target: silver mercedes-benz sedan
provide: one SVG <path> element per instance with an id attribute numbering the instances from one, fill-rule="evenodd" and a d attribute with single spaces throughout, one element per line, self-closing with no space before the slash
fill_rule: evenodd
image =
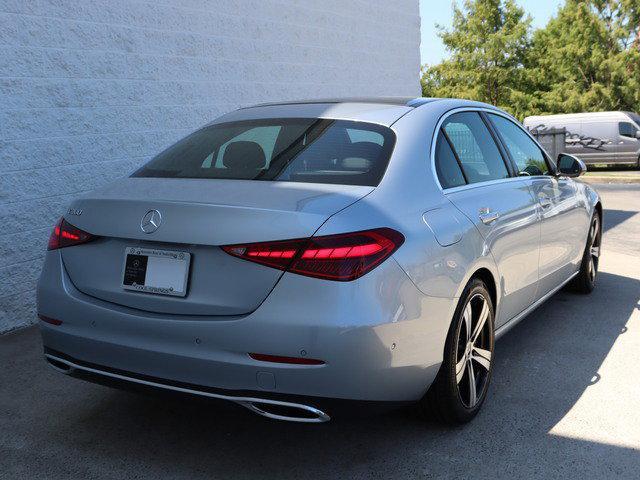
<path id="1" fill-rule="evenodd" d="M 385 405 L 411 403 L 451 424 L 472 420 L 486 398 L 494 361 L 494 340 L 565 285 L 586 294 L 594 288 L 600 251 L 602 208 L 597 192 L 575 179 L 585 171 L 583 162 L 566 154 L 552 160 L 514 118 L 490 105 L 462 100 L 385 98 L 304 101 L 261 105 L 228 113 L 169 147 L 130 176 L 75 200 L 53 230 L 38 288 L 38 310 L 46 360 L 60 372 L 93 381 L 145 386 L 232 401 L 269 418 L 308 422 L 328 421 L 335 401 L 362 401 Z"/>

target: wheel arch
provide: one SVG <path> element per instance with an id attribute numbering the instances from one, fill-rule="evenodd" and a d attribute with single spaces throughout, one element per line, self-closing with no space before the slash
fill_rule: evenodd
<path id="1" fill-rule="evenodd" d="M 602 225 L 603 215 L 603 208 L 601 203 L 599 199 L 595 204 L 594 209 L 598 214 L 601 223 Z"/>
<path id="2" fill-rule="evenodd" d="M 493 304 L 494 310 L 497 310 L 497 286 L 496 281 L 492 272 L 488 268 L 482 267 L 474 272 L 471 276 L 469 281 L 475 278 L 481 279 L 486 286 L 489 292 Z"/>
<path id="3" fill-rule="evenodd" d="M 473 265 L 468 271 L 463 280 L 459 285 L 459 289 L 456 294 L 456 299 L 459 299 L 467 286 L 474 278 L 482 280 L 485 284 L 490 294 L 494 309 L 494 314 L 496 319 L 499 311 L 500 298 L 499 281 L 500 276 L 496 266 L 485 258 L 484 260 Z M 455 302 L 451 314 L 452 321 L 456 303 L 458 302 Z"/>

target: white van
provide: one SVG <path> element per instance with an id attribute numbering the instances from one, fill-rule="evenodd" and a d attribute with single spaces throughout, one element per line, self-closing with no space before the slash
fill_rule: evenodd
<path id="1" fill-rule="evenodd" d="M 618 111 L 602 112 L 532 116 L 525 118 L 523 124 L 531 131 L 537 131 L 543 133 L 545 129 L 556 128 L 566 128 L 566 135 L 565 152 L 577 156 L 587 164 L 630 164 L 640 166 L 640 117 L 637 113 Z"/>

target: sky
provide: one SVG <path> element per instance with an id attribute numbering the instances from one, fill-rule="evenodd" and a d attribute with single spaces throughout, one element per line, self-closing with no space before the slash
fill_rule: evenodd
<path id="1" fill-rule="evenodd" d="M 448 57 L 447 53 L 437 34 L 436 23 L 450 29 L 452 18 L 452 0 L 420 0 L 421 26 L 421 63 L 435 64 Z M 518 4 L 524 8 L 526 12 L 532 16 L 532 27 L 536 28 L 544 26 L 550 17 L 555 14 L 562 0 L 516 0 Z M 458 5 L 462 4 L 464 0 L 458 0 Z"/>

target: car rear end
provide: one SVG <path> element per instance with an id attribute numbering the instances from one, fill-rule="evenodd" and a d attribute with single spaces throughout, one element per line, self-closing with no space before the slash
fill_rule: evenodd
<path id="1" fill-rule="evenodd" d="M 366 198 L 379 184 L 391 160 L 396 135 L 388 125 L 407 111 L 401 107 L 357 104 L 355 118 L 349 118 L 346 108 L 331 105 L 262 107 L 233 113 L 181 140 L 129 177 L 76 200 L 53 230 L 38 288 L 38 310 L 46 358 L 55 368 L 70 374 L 142 385 L 234 401 L 263 415 L 297 421 L 325 421 L 330 417 L 319 406 L 324 398 L 389 402 L 419 400 L 435 372 L 425 368 L 419 355 L 395 351 L 397 343 L 407 344 L 421 329 L 406 312 L 414 310 L 422 296 L 392 256 L 405 242 L 402 233 L 386 225 L 371 224 L 369 228 L 322 235 L 334 216 Z"/>

